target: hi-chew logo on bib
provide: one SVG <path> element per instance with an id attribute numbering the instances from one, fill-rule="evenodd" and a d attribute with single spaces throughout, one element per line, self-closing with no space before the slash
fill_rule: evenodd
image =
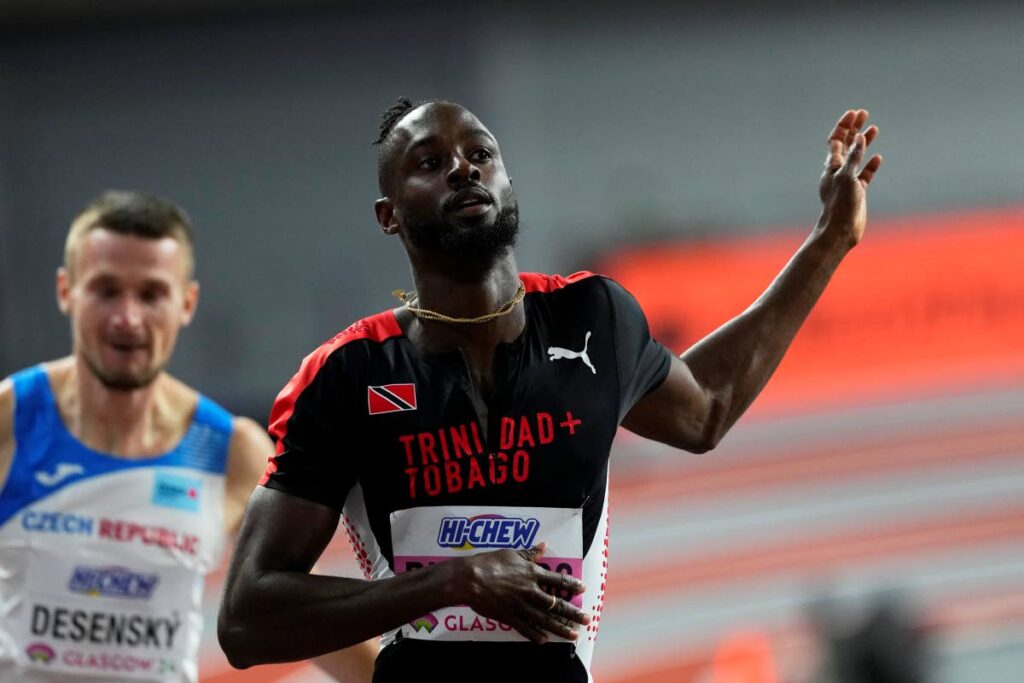
<path id="1" fill-rule="evenodd" d="M 445 517 L 441 519 L 436 542 L 440 547 L 467 550 L 482 548 L 492 549 L 499 548 L 521 549 L 532 547 L 541 523 L 535 518 L 508 517 L 498 514 L 483 514 L 472 517 Z"/>
<path id="2" fill-rule="evenodd" d="M 126 568 L 117 566 L 99 567 L 77 566 L 73 571 L 68 587 L 70 591 L 95 597 L 99 596 L 146 600 L 151 597 L 159 581 L 159 574 L 144 574 L 133 572 Z"/>
<path id="3" fill-rule="evenodd" d="M 202 481 L 194 478 L 156 471 L 152 501 L 154 505 L 173 508 L 190 512 L 199 512 Z"/>
<path id="4" fill-rule="evenodd" d="M 495 506 L 424 506 L 393 511 L 390 515 L 394 572 L 398 574 L 414 571 L 439 563 L 498 548 L 517 549 L 529 548 L 543 540 L 547 545 L 547 552 L 538 562 L 544 569 L 574 577 L 583 577 L 583 551 L 582 510 L 578 508 L 562 508 Z M 461 641 L 526 642 L 525 638 L 508 625 L 476 613 L 467 605 L 454 605 L 435 610 L 403 625 L 400 630 L 403 636 L 420 640 Z M 582 609 L 582 595 L 565 595 L 563 599 Z"/>

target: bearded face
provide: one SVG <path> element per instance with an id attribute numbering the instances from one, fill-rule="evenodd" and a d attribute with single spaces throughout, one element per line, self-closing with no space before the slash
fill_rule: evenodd
<path id="1" fill-rule="evenodd" d="M 433 103 L 414 109 L 395 126 L 389 146 L 386 198 L 378 201 L 378 219 L 386 232 L 400 234 L 409 249 L 440 259 L 448 275 L 466 281 L 477 280 L 514 246 L 519 226 L 517 201 L 496 140 L 474 115 L 458 105 L 447 103 Z"/>

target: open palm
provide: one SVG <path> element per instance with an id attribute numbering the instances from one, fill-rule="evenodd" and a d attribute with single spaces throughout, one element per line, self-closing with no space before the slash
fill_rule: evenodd
<path id="1" fill-rule="evenodd" d="M 840 232 L 854 246 L 862 239 L 865 228 L 867 212 L 866 199 L 866 189 L 883 162 L 881 155 L 874 155 L 861 167 L 867 148 L 878 134 L 878 127 L 873 125 L 860 132 L 869 117 L 868 110 L 847 110 L 841 117 L 828 137 L 829 151 L 819 185 L 819 193 L 823 205 L 821 229 Z"/>

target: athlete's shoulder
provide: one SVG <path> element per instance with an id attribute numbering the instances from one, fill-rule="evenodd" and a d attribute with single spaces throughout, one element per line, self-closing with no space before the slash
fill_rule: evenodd
<path id="1" fill-rule="evenodd" d="M 629 297 L 628 292 L 612 279 L 606 276 L 588 271 L 579 271 L 568 276 L 525 273 L 520 275 L 528 293 L 538 293 L 551 306 L 568 314 L 574 311 L 591 315 L 600 310 L 610 310 L 619 308 L 623 297 Z"/>
<path id="2" fill-rule="evenodd" d="M 527 293 L 550 293 L 569 288 L 578 283 L 595 284 L 603 277 L 588 271 L 579 271 L 568 276 L 543 274 L 539 273 L 520 273 L 520 278 L 524 285 Z"/>
<path id="3" fill-rule="evenodd" d="M 21 369 L 0 382 L 0 431 L 2 433 L 5 421 L 9 421 L 9 427 L 13 430 L 16 410 L 22 410 L 15 405 L 20 401 L 24 401 L 24 407 L 31 411 L 49 403 L 49 396 L 56 397 L 73 364 L 71 356 L 40 363 Z"/>
<path id="4" fill-rule="evenodd" d="M 364 342 L 379 344 L 403 335 L 393 311 L 389 310 L 358 320 L 321 345 L 302 360 L 299 369 L 278 395 L 275 407 L 288 397 L 292 400 L 324 372 L 325 368 L 330 367 L 332 376 L 340 373 L 347 375 L 357 369 L 361 358 L 364 363 L 367 355 L 356 350 Z M 354 351 L 346 355 L 345 351 Z"/>
<path id="5" fill-rule="evenodd" d="M 243 416 L 235 416 L 232 420 L 232 432 L 233 438 L 237 439 L 242 445 L 247 445 L 261 447 L 268 445 L 272 446 L 269 436 L 263 426 L 251 418 Z"/>
<path id="6" fill-rule="evenodd" d="M 228 470 L 229 487 L 239 478 L 246 480 L 251 489 L 258 480 L 269 459 L 274 455 L 274 445 L 265 429 L 252 418 L 238 416 L 232 420 L 232 435 L 230 443 Z"/>
<path id="7" fill-rule="evenodd" d="M 8 377 L 0 380 L 0 425 L 2 425 L 2 418 L 11 416 L 5 414 L 12 410 L 14 405 L 14 383 L 12 377 Z"/>
<path id="8" fill-rule="evenodd" d="M 392 338 L 402 336 L 403 333 L 392 310 L 388 310 L 357 320 L 316 349 L 307 359 L 324 359 L 339 350 L 356 342 L 363 341 L 382 343 Z"/>
<path id="9" fill-rule="evenodd" d="M 14 408 L 15 400 L 14 381 L 9 377 L 0 381 L 0 450 L 2 450 L 7 441 L 13 439 Z"/>
<path id="10" fill-rule="evenodd" d="M 15 397 L 13 379 L 5 378 L 0 383 L 0 491 L 2 489 L 7 477 L 14 451 L 14 407 Z"/>
<path id="11" fill-rule="evenodd" d="M 307 376 L 315 375 L 326 363 L 340 351 L 353 347 L 359 342 L 383 343 L 389 339 L 402 336 L 403 333 L 392 310 L 388 310 L 358 320 L 322 344 L 303 359 L 299 374 Z"/>
<path id="12" fill-rule="evenodd" d="M 393 337 L 402 336 L 402 331 L 392 310 L 387 310 L 358 320 L 350 325 L 326 342 L 322 347 L 337 348 L 358 340 L 365 340 L 381 342 Z"/>

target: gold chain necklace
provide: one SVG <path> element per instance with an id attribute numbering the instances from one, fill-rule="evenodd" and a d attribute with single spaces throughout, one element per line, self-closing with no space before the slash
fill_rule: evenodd
<path id="1" fill-rule="evenodd" d="M 394 290 L 393 295 L 403 302 L 405 308 L 422 319 L 451 323 L 479 324 L 487 322 L 511 313 L 524 297 L 526 292 L 525 284 L 521 280 L 515 296 L 503 304 L 493 312 L 479 316 L 469 318 L 449 316 L 432 310 L 415 307 L 411 305 L 418 295 L 415 291 L 408 292 L 404 290 Z"/>

